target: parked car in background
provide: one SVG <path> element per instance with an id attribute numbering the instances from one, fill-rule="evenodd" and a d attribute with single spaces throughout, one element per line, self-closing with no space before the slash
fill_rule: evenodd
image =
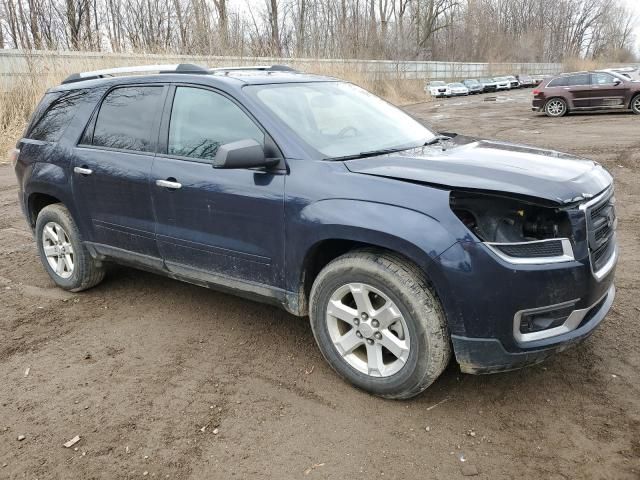
<path id="1" fill-rule="evenodd" d="M 512 89 L 516 89 L 521 87 L 520 83 L 516 77 L 514 76 L 508 76 L 506 77 L 510 82 L 510 88 Z"/>
<path id="2" fill-rule="evenodd" d="M 491 92 L 495 92 L 497 89 L 497 85 L 496 81 L 492 78 L 487 77 L 485 78 L 480 78 L 479 81 L 482 84 L 484 93 Z"/>
<path id="3" fill-rule="evenodd" d="M 619 68 L 615 68 L 605 69 L 601 70 L 601 71 L 619 74 L 631 80 L 636 81 L 640 81 L 640 68 L 636 67 L 621 67 Z"/>
<path id="4" fill-rule="evenodd" d="M 511 89 L 511 82 L 509 78 L 507 77 L 497 77 L 494 79 L 496 83 L 496 90 L 507 90 Z"/>
<path id="5" fill-rule="evenodd" d="M 448 86 L 445 82 L 441 81 L 431 81 L 426 85 L 425 90 L 427 92 L 433 97 L 446 97 L 450 96 L 450 92 Z"/>
<path id="6" fill-rule="evenodd" d="M 464 84 L 457 82 L 453 82 L 455 83 L 449 83 L 447 86 L 449 90 L 450 94 L 450 96 L 464 96 L 469 95 L 469 90 Z"/>
<path id="7" fill-rule="evenodd" d="M 532 76 L 525 74 L 521 74 L 516 76 L 516 77 L 519 82 L 521 87 L 531 87 L 535 85 L 536 84 L 534 79 Z"/>
<path id="8" fill-rule="evenodd" d="M 545 81 L 533 90 L 532 111 L 542 111 L 549 117 L 560 117 L 572 111 L 587 110 L 615 109 L 620 110 L 631 109 L 635 114 L 640 114 L 640 82 L 635 82 L 617 73 L 599 71 L 568 73 Z"/>
<path id="9" fill-rule="evenodd" d="M 483 92 L 483 85 L 476 79 L 467 79 L 462 82 L 465 87 L 469 90 L 469 94 L 478 94 Z"/>
<path id="10" fill-rule="evenodd" d="M 545 80 L 553 77 L 553 75 L 539 74 L 537 74 L 532 76 L 534 82 L 534 86 L 537 85 L 538 85 L 544 81 Z"/>

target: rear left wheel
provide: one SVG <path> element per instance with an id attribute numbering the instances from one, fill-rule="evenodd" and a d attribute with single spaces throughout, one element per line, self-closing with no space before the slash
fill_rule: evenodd
<path id="1" fill-rule="evenodd" d="M 405 259 L 397 255 L 366 250 L 351 252 L 333 261 L 321 271 L 313 285 L 310 300 L 310 319 L 315 338 L 324 357 L 337 373 L 353 384 L 376 395 L 388 398 L 405 399 L 417 395 L 433 383 L 445 368 L 451 356 L 448 332 L 440 303 L 420 270 Z"/>
<path id="2" fill-rule="evenodd" d="M 54 282 L 61 288 L 75 292 L 81 291 L 97 285 L 104 277 L 104 267 L 90 256 L 89 252 L 82 243 L 79 231 L 67 208 L 60 204 L 53 204 L 44 208 L 38 215 L 36 222 L 36 237 L 38 249 L 43 265 Z"/>
<path id="3" fill-rule="evenodd" d="M 546 115 L 550 117 L 562 117 L 567 113 L 568 109 L 567 104 L 565 100 L 561 98 L 551 98 L 545 105 L 544 110 Z"/>

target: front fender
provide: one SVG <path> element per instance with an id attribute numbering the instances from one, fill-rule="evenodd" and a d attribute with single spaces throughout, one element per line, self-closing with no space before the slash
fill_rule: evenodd
<path id="1" fill-rule="evenodd" d="M 421 268 L 426 271 L 431 261 L 457 241 L 455 237 L 436 219 L 423 213 L 407 208 L 376 202 L 348 199 L 330 199 L 314 202 L 304 207 L 296 217 L 287 222 L 288 227 L 287 238 L 291 239 L 287 244 L 286 254 L 287 262 L 287 290 L 297 291 L 300 284 L 306 256 L 319 243 L 326 240 L 348 240 L 377 246 L 397 252 L 409 258 Z"/>

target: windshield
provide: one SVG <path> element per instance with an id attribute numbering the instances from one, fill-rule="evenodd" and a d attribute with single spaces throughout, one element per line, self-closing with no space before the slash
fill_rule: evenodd
<path id="1" fill-rule="evenodd" d="M 445 82 L 441 81 L 433 81 L 428 85 L 433 86 L 445 86 Z"/>
<path id="2" fill-rule="evenodd" d="M 449 87 L 458 88 L 464 87 L 464 85 L 460 83 L 451 83 L 450 82 Z"/>
<path id="3" fill-rule="evenodd" d="M 352 84 L 341 82 L 311 82 L 247 86 L 247 90 L 308 144 L 327 158 L 350 156 L 366 152 L 390 149 L 406 149 L 423 145 L 436 135 L 399 109 L 370 93 Z"/>

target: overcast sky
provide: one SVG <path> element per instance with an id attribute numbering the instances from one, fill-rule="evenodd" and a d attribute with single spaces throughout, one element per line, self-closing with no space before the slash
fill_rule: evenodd
<path id="1" fill-rule="evenodd" d="M 636 41 L 636 49 L 640 54 L 640 0 L 625 0 L 628 7 L 633 13 L 636 19 L 635 25 L 636 25 L 635 31 Z"/>
<path id="2" fill-rule="evenodd" d="M 623 0 L 623 1 L 634 15 L 636 20 L 635 24 L 636 26 L 635 30 L 636 44 L 636 51 L 640 54 L 640 0 Z M 230 0 L 229 4 L 233 7 L 244 9 L 257 6 L 263 6 L 266 2 L 263 0 Z"/>

